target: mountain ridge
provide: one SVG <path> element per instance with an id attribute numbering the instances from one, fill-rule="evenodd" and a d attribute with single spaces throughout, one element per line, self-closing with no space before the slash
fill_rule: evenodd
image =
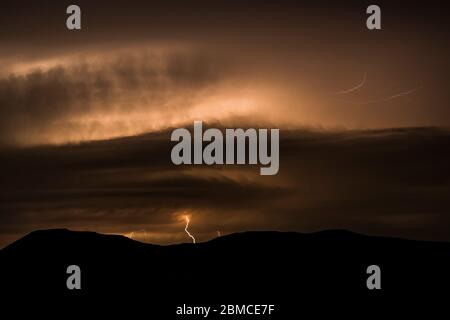
<path id="1" fill-rule="evenodd" d="M 305 233 L 290 231 L 244 231 L 232 233 L 194 244 L 189 242 L 176 243 L 165 245 L 145 242 L 129 238 L 123 235 L 115 234 L 106 234 L 93 231 L 74 231 L 67 228 L 56 228 L 54 229 L 41 229 L 30 232 L 12 243 L 1 249 L 0 252 L 12 250 L 13 248 L 36 241 L 50 241 L 49 237 L 54 237 L 54 240 L 61 240 L 61 237 L 70 238 L 73 240 L 81 239 L 83 237 L 88 237 L 94 240 L 100 239 L 113 241 L 121 241 L 131 243 L 138 245 L 144 245 L 162 247 L 171 247 L 182 246 L 187 244 L 200 245 L 215 243 L 230 240 L 246 240 L 250 238 L 263 238 L 268 236 L 281 237 L 318 237 L 343 239 L 347 238 L 362 239 L 380 239 L 398 241 L 412 241 L 424 243 L 448 243 L 450 246 L 450 242 L 440 241 L 435 241 L 408 239 L 397 237 L 367 235 L 343 229 L 331 229 Z"/>
<path id="2" fill-rule="evenodd" d="M 433 297 L 442 297 L 442 291 L 450 285 L 450 242 L 431 242 L 384 237 L 369 236 L 343 230 L 328 230 L 310 233 L 267 231 L 254 231 L 231 234 L 196 244 L 186 243 L 166 246 L 147 244 L 121 236 L 57 229 L 32 232 L 0 251 L 0 291 L 8 293 L 8 299 L 17 299 L 27 302 L 51 299 L 62 303 L 72 303 L 75 298 L 80 308 L 94 301 L 108 305 L 115 300 L 120 306 L 145 309 L 149 303 L 154 313 L 165 318 L 178 306 L 188 303 L 205 304 L 272 303 L 278 305 L 281 314 L 291 316 L 297 314 L 298 301 L 302 301 L 303 308 L 311 308 L 315 305 L 330 304 L 348 305 L 348 301 L 366 304 L 391 305 L 400 299 L 410 304 L 411 299 L 429 299 Z M 67 267 L 76 264 L 81 270 L 81 290 L 70 290 L 65 286 L 68 276 Z M 381 290 L 369 290 L 366 284 L 369 275 L 368 266 L 377 265 L 381 271 Z"/>

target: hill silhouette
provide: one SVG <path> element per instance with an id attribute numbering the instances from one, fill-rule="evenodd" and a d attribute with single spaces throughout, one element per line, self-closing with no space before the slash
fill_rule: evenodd
<path id="1" fill-rule="evenodd" d="M 170 315 L 178 304 L 218 304 L 266 303 L 280 306 L 278 313 L 296 314 L 299 302 L 304 309 L 313 302 L 344 302 L 355 301 L 380 304 L 403 298 L 439 296 L 443 290 L 450 285 L 450 243 L 429 242 L 380 237 L 366 236 L 342 230 L 332 230 L 308 234 L 275 232 L 250 232 L 231 234 L 202 243 L 163 246 L 141 243 L 122 236 L 100 234 L 92 232 L 76 232 L 63 229 L 35 231 L 31 233 L 0 251 L 1 290 L 8 293 L 8 299 L 54 299 L 51 301 L 76 301 L 80 305 L 94 301 L 119 301 L 123 305 L 152 307 L 153 313 Z M 82 273 L 82 290 L 67 290 L 66 285 L 66 267 L 73 264 L 79 265 Z M 373 263 L 381 267 L 381 290 L 368 290 L 366 286 L 367 267 Z"/>

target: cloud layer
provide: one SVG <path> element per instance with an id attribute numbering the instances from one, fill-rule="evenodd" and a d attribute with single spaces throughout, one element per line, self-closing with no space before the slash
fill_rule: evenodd
<path id="1" fill-rule="evenodd" d="M 38 228 L 66 227 L 124 234 L 140 230 L 146 230 L 145 240 L 160 243 L 184 242 L 182 215 L 192 215 L 191 230 L 201 240 L 206 240 L 216 235 L 244 230 L 282 230 L 309 231 L 330 228 L 344 228 L 362 232 L 418 238 L 449 240 L 450 178 L 446 169 L 450 159 L 450 132 L 433 129 L 325 132 L 305 131 L 283 131 L 281 137 L 281 168 L 278 176 L 260 178 L 257 166 L 175 166 L 170 163 L 170 132 L 163 132 L 134 137 L 64 146 L 3 149 L 0 154 L 1 172 L 3 179 L 1 194 L 0 237 L 4 244 L 11 238 Z"/>
<path id="2" fill-rule="evenodd" d="M 199 53 L 186 51 L 180 52 L 147 52 L 141 49 L 136 53 L 101 54 L 83 62 L 81 58 L 45 69 L 41 68 L 26 70 L 24 74 L 12 74 L 8 77 L 0 80 L 0 138 L 5 143 L 35 144 L 44 143 L 63 143 L 73 141 L 89 140 L 134 134 L 164 128 L 187 118 L 183 116 L 204 99 L 200 96 L 208 92 L 212 94 L 226 73 L 224 66 L 216 61 L 213 63 Z"/>

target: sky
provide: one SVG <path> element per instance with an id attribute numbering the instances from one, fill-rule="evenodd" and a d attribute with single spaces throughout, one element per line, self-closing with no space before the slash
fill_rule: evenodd
<path id="1" fill-rule="evenodd" d="M 449 240 L 449 132 L 450 116 L 448 84 L 450 80 L 449 32 L 444 1 L 377 1 L 382 11 L 382 30 L 370 31 L 365 25 L 367 1 L 110 1 L 77 1 L 82 13 L 82 30 L 69 32 L 65 26 L 67 1 L 4 1 L 0 13 L 0 167 L 3 182 L 0 187 L 0 246 L 4 246 L 30 231 L 58 227 L 131 235 L 143 241 L 163 244 L 189 241 L 184 232 L 184 214 L 191 217 L 191 231 L 203 242 L 219 234 L 250 230 L 278 230 L 306 232 L 331 228 L 342 228 L 365 233 L 425 239 Z M 259 176 L 257 167 L 249 166 L 177 167 L 170 162 L 170 132 L 175 128 L 192 126 L 194 120 L 201 120 L 211 127 L 263 127 L 280 129 L 280 173 L 272 177 Z"/>

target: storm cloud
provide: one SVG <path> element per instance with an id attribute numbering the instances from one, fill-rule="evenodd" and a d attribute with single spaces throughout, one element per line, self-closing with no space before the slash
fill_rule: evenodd
<path id="1" fill-rule="evenodd" d="M 136 53 L 120 53 L 105 55 L 83 62 L 68 62 L 45 69 L 28 70 L 25 74 L 12 74 L 8 77 L 0 80 L 0 136 L 2 142 L 28 144 L 76 141 L 122 135 L 129 129 L 129 134 L 136 134 L 131 128 L 137 124 L 127 122 L 137 119 L 128 117 L 143 117 L 146 113 L 148 124 L 142 123 L 141 131 L 150 131 L 154 125 L 151 115 L 166 116 L 179 112 L 186 113 L 201 93 L 213 88 L 225 77 L 226 72 L 223 64 L 195 52 L 175 52 L 163 53 L 147 52 L 141 49 Z M 76 136 L 81 131 L 85 132 L 86 136 Z M 170 125 L 170 120 L 166 118 L 166 123 Z"/>
<path id="2" fill-rule="evenodd" d="M 407 0 L 376 2 L 382 9 L 382 30 L 370 31 L 365 27 L 367 1 L 244 1 L 76 1 L 82 11 L 82 30 L 68 31 L 65 24 L 67 1 L 38 1 L 6 0 L 0 11 L 0 198 L 0 247 L 29 232 L 38 229 L 59 227 L 122 234 L 139 234 L 139 240 L 157 243 L 186 242 L 183 215 L 191 216 L 190 229 L 200 241 L 222 234 L 247 230 L 283 230 L 304 231 L 343 228 L 366 233 L 422 239 L 449 240 L 449 134 L 450 116 L 448 84 L 450 80 L 448 12 L 441 1 L 422 2 Z M 170 160 L 170 133 L 174 128 L 191 127 L 195 119 L 216 128 L 280 128 L 280 171 L 276 176 L 259 176 L 259 166 L 174 166 Z"/>
<path id="3" fill-rule="evenodd" d="M 222 234 L 236 231 L 269 229 L 297 231 L 311 231 L 326 228 L 343 228 L 366 233 L 393 235 L 415 238 L 448 240 L 450 220 L 450 177 L 446 168 L 450 159 L 450 133 L 445 130 L 429 128 L 350 131 L 314 131 L 304 130 L 282 131 L 280 145 L 281 168 L 278 176 L 260 178 L 257 167 L 246 165 L 220 166 L 176 166 L 170 163 L 170 132 L 166 131 L 134 137 L 84 143 L 75 145 L 1 149 L 0 157 L 1 173 L 4 182 L 1 191 L 1 233 L 4 245 L 8 236 L 16 237 L 37 228 L 67 227 L 125 234 L 138 230 L 146 230 L 146 240 L 159 243 L 172 243 L 184 240 L 182 215 L 192 215 L 192 230 L 201 241 L 214 237 L 219 229 Z"/>

